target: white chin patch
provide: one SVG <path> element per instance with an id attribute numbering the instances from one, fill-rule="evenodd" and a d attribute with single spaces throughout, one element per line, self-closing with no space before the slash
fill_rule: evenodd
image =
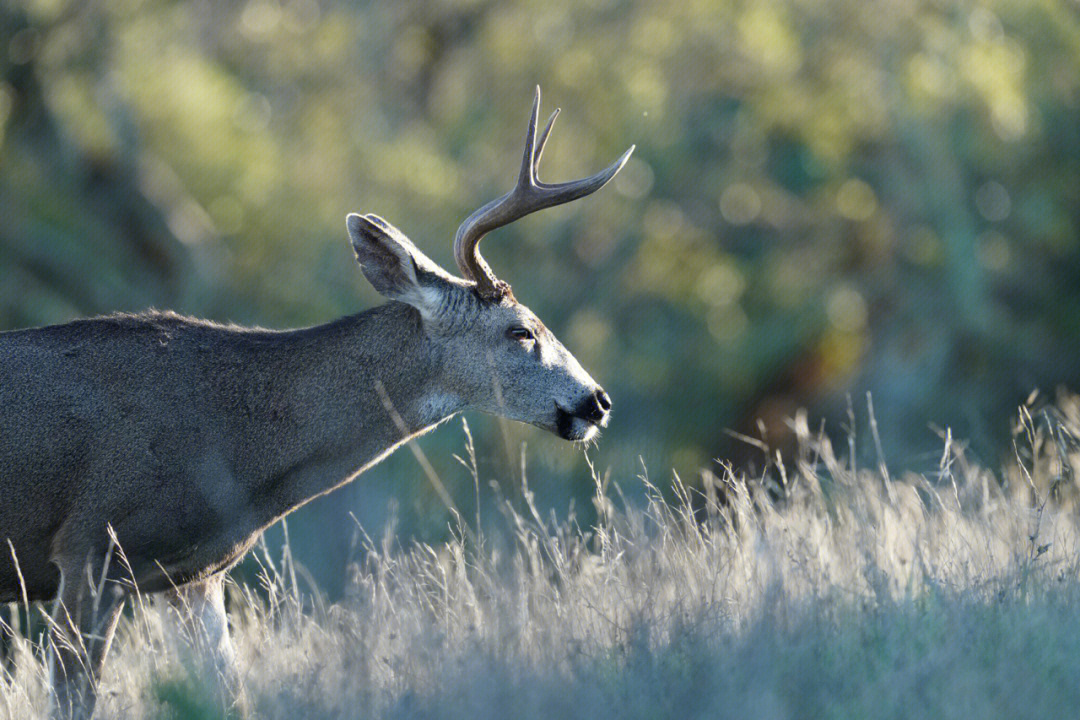
<path id="1" fill-rule="evenodd" d="M 583 433 L 579 433 L 579 441 L 584 442 L 592 440 L 598 433 L 598 429 L 596 425 L 587 424 Z"/>

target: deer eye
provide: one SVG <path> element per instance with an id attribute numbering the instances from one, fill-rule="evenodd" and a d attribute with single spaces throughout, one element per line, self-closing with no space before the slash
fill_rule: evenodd
<path id="1" fill-rule="evenodd" d="M 535 340 L 535 336 L 531 330 L 522 326 L 517 326 L 509 329 L 508 334 L 510 337 L 520 342 L 526 342 Z"/>

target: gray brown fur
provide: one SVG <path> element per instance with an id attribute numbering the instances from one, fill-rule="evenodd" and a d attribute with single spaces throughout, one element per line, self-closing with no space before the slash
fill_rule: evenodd
<path id="1" fill-rule="evenodd" d="M 299 504 L 339 483 L 401 439 L 389 425 L 363 422 L 386 414 L 371 382 L 377 378 L 410 416 L 406 388 L 419 375 L 430 374 L 438 361 L 436 348 L 425 342 L 416 311 L 400 303 L 392 303 L 366 313 L 305 330 L 278 332 L 228 327 L 166 313 L 111 316 L 45 328 L 0 334 L 0 468 L 0 525 L 13 542 L 31 600 L 53 598 L 60 578 L 56 565 L 66 557 L 81 565 L 86 554 L 105 554 L 109 541 L 104 525 L 111 523 L 144 591 L 164 590 L 232 565 L 260 530 Z M 0 600 L 15 600 L 21 595 L 12 558 L 0 556 Z M 343 466 L 312 479 L 312 468 L 333 459 Z M 401 377 L 403 355 L 414 359 L 408 378 Z"/>

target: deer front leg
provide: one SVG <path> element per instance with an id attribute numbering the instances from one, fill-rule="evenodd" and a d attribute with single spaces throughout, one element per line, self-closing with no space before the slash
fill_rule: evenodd
<path id="1" fill-rule="evenodd" d="M 247 702 L 236 662 L 235 653 L 229 633 L 224 601 L 224 573 L 218 573 L 204 580 L 187 584 L 170 593 L 168 597 L 183 635 L 201 661 L 202 669 L 212 676 L 220 701 L 227 713 L 247 717 Z"/>
<path id="2" fill-rule="evenodd" d="M 97 694 L 97 685 L 125 599 L 125 592 L 118 584 L 102 582 L 100 569 L 96 573 L 93 565 L 83 565 L 81 569 L 76 566 L 61 570 L 61 586 L 51 624 L 50 673 L 54 694 L 52 716 L 65 720 L 87 720 L 93 715 Z"/>

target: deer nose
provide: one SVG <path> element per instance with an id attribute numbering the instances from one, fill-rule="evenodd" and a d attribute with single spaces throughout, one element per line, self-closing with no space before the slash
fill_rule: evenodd
<path id="1" fill-rule="evenodd" d="M 582 409 L 581 417 L 587 421 L 595 423 L 603 420 L 611 407 L 610 397 L 602 388 L 598 388 L 584 403 Z"/>

